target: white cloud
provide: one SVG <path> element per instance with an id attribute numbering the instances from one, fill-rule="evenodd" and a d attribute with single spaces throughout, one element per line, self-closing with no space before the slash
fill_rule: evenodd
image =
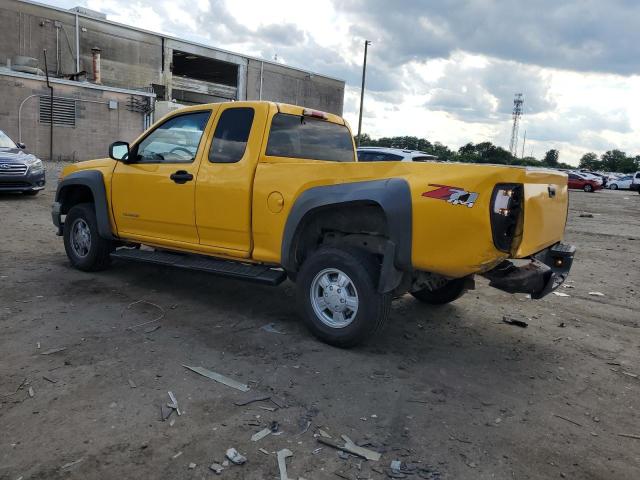
<path id="1" fill-rule="evenodd" d="M 550 148 L 560 149 L 561 160 L 576 163 L 584 152 L 620 148 L 634 154 L 640 153 L 640 113 L 634 106 L 640 104 L 640 76 L 630 74 L 638 63 L 640 6 L 619 0 L 610 2 L 537 0 L 526 5 L 526 21 L 513 36 L 513 17 L 523 12 L 504 2 L 449 0 L 441 2 L 414 0 L 393 4 L 379 0 L 318 0 L 312 3 L 292 0 L 255 1 L 205 0 L 53 0 L 49 3 L 68 8 L 79 4 L 106 13 L 112 20 L 270 59 L 276 54 L 281 62 L 347 80 L 344 115 L 356 131 L 363 41 L 371 40 L 362 131 L 374 136 L 415 135 L 442 142 L 455 149 L 468 142 L 490 141 L 504 147 L 508 146 L 511 127 L 511 107 L 514 93 L 523 92 L 525 105 L 520 132 L 527 131 L 526 155 L 532 150 L 540 158 Z"/>

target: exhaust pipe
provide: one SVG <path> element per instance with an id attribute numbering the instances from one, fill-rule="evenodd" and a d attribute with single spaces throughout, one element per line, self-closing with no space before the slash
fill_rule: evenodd
<path id="1" fill-rule="evenodd" d="M 101 49 L 97 47 L 93 47 L 91 50 L 92 54 L 92 58 L 93 74 L 94 83 L 101 84 Z"/>

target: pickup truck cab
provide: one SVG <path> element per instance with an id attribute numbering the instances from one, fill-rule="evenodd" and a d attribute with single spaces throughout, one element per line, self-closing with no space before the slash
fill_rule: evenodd
<path id="1" fill-rule="evenodd" d="M 73 267 L 90 272 L 106 268 L 113 257 L 203 271 L 275 285 L 288 278 L 296 283 L 303 317 L 314 334 L 331 345 L 352 346 L 371 336 L 387 320 L 391 299 L 409 292 L 423 303 L 440 304 L 453 301 L 473 286 L 473 276 L 480 273 L 490 279 L 491 285 L 509 292 L 523 292 L 539 299 L 563 283 L 571 265 L 575 248 L 561 243 L 568 208 L 567 175 L 553 171 L 518 167 L 458 164 L 389 162 L 357 163 L 352 133 L 341 117 L 296 106 L 266 102 L 235 102 L 193 106 L 170 113 L 131 144 L 116 142 L 110 146 L 110 157 L 67 166 L 62 172 L 51 214 Z"/>

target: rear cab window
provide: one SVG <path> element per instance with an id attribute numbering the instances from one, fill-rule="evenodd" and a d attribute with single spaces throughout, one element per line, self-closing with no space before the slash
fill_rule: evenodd
<path id="1" fill-rule="evenodd" d="M 353 143 L 349 129 L 343 125 L 324 120 L 306 116 L 281 113 L 277 113 L 272 120 L 266 151 L 266 156 L 272 156 L 341 162 L 355 162 Z"/>

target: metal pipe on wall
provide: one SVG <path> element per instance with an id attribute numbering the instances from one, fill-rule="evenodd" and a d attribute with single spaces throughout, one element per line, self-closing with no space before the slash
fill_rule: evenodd
<path id="1" fill-rule="evenodd" d="M 75 31 L 76 53 L 76 73 L 80 73 L 80 53 L 79 48 L 80 50 L 79 29 L 79 16 L 77 12 L 75 15 Z"/>
<path id="2" fill-rule="evenodd" d="M 259 100 L 262 100 L 263 86 L 263 79 L 264 65 L 264 61 L 261 61 L 260 75 L 259 92 Z"/>
<path id="3" fill-rule="evenodd" d="M 44 56 L 45 70 L 47 87 L 49 88 L 50 92 L 50 131 L 49 160 L 52 161 L 53 159 L 53 117 L 54 113 L 53 102 L 53 87 L 49 81 L 49 74 L 47 60 L 47 53 L 46 49 L 43 50 Z"/>

